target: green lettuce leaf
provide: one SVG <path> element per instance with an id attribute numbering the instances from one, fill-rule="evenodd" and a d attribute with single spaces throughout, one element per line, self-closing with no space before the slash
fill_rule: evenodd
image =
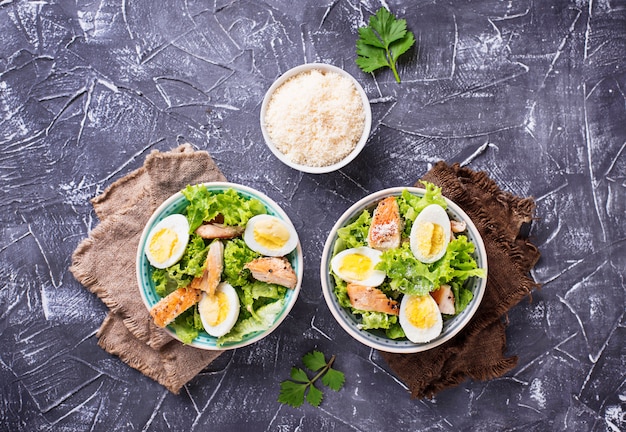
<path id="1" fill-rule="evenodd" d="M 394 324 L 398 323 L 398 318 L 396 315 L 392 315 L 381 312 L 369 311 L 361 311 L 355 309 L 354 312 L 356 314 L 360 314 L 362 318 L 362 321 L 359 327 L 362 329 L 388 329 Z"/>
<path id="2" fill-rule="evenodd" d="M 152 276 L 155 286 L 156 293 L 162 297 L 164 297 L 178 288 L 186 286 L 190 283 L 193 278 L 201 276 L 204 270 L 208 248 L 203 239 L 195 234 L 191 234 L 188 245 L 180 261 L 167 269 L 154 269 Z"/>
<path id="3" fill-rule="evenodd" d="M 284 298 L 287 288 L 279 285 L 254 280 L 240 287 L 241 288 L 238 292 L 241 304 L 248 313 L 259 321 L 260 318 L 256 312 L 260 307 L 280 299 Z"/>
<path id="4" fill-rule="evenodd" d="M 392 289 L 410 295 L 424 295 L 435 289 L 436 277 L 430 270 L 428 265 L 417 260 L 411 251 L 408 242 L 404 242 L 400 248 L 387 250 L 381 255 L 381 262 L 377 264 L 376 269 L 384 271 L 389 279 L 389 284 Z"/>
<path id="5" fill-rule="evenodd" d="M 371 218 L 370 213 L 365 209 L 358 218 L 352 223 L 337 230 L 337 234 L 338 238 L 336 242 L 333 254 L 340 252 L 341 250 L 359 247 L 367 245 L 367 239 L 369 228 L 371 224 Z"/>
<path id="6" fill-rule="evenodd" d="M 455 314 L 458 314 L 464 310 L 469 304 L 473 297 L 473 293 L 469 290 L 465 288 L 459 283 L 454 282 L 450 284 L 454 295 L 455 301 Z"/>
<path id="7" fill-rule="evenodd" d="M 347 291 L 347 283 L 333 273 L 331 273 L 335 281 L 335 285 L 334 292 L 337 298 L 339 303 L 341 307 L 351 308 L 351 303 L 348 296 Z"/>
<path id="8" fill-rule="evenodd" d="M 189 344 L 200 334 L 197 330 L 190 326 L 185 323 L 179 324 L 176 319 L 174 322 L 170 324 L 180 341 L 185 344 Z"/>
<path id="9" fill-rule="evenodd" d="M 224 275 L 227 281 L 234 287 L 240 287 L 249 283 L 250 271 L 244 268 L 245 265 L 261 255 L 255 252 L 247 246 L 243 239 L 238 238 L 227 242 L 224 249 Z"/>
<path id="10" fill-rule="evenodd" d="M 203 222 L 207 218 L 206 220 L 210 220 L 216 217 L 218 213 L 214 210 L 214 214 L 210 218 L 209 207 L 208 203 L 211 201 L 211 194 L 205 186 L 201 185 L 192 186 L 188 185 L 185 189 L 180 192 L 188 199 L 189 203 L 186 209 L 187 216 L 190 226 L 190 233 L 195 231 Z"/>
<path id="11" fill-rule="evenodd" d="M 180 315 L 170 324 L 179 339 L 186 344 L 190 344 L 198 335 L 203 328 L 198 311 L 197 304 Z"/>
<path id="12" fill-rule="evenodd" d="M 403 190 L 402 194 L 397 199 L 401 216 L 404 218 L 405 224 L 403 232 L 403 237 L 408 237 L 410 233 L 413 223 L 417 217 L 417 216 L 426 206 L 433 204 L 437 204 L 441 206 L 445 209 L 447 208 L 447 204 L 441 192 L 441 188 L 429 182 L 421 181 L 426 191 L 424 196 L 420 197 L 412 194 L 407 190 Z"/>
<path id="13" fill-rule="evenodd" d="M 484 269 L 477 268 L 477 263 L 471 255 L 474 251 L 474 245 L 468 241 L 466 236 L 462 235 L 450 242 L 443 257 L 434 263 L 428 265 L 417 260 L 411 251 L 408 243 L 404 243 L 400 248 L 384 251 L 381 257 L 381 262 L 375 267 L 379 270 L 385 271 L 390 280 L 389 284 L 392 289 L 400 291 L 404 294 L 413 295 L 424 295 L 436 289 L 443 284 L 454 281 L 461 283 L 473 276 L 485 277 Z"/>
<path id="14" fill-rule="evenodd" d="M 404 338 L 406 335 L 399 322 L 396 323 L 391 325 L 385 332 L 386 336 L 391 339 L 397 339 Z"/>
<path id="15" fill-rule="evenodd" d="M 168 273 L 166 269 L 154 269 L 152 275 L 152 279 L 154 283 L 155 287 L 155 292 L 161 297 L 165 297 L 178 288 L 178 281 L 168 277 Z"/>
<path id="16" fill-rule="evenodd" d="M 450 242 L 446 250 L 444 257 L 431 265 L 431 269 L 436 276 L 435 282 L 438 286 L 451 281 L 455 281 L 461 283 L 473 276 L 480 277 L 485 277 L 484 269 L 480 269 L 472 255 L 475 249 L 474 244 L 469 241 L 465 235 L 460 235 Z"/>
<path id="17" fill-rule="evenodd" d="M 217 345 L 222 346 L 227 343 L 238 342 L 242 340 L 247 335 L 255 332 L 264 331 L 271 327 L 282 310 L 284 303 L 284 298 L 259 308 L 256 312 L 256 317 L 250 317 L 246 319 L 238 321 L 230 332 L 217 340 Z"/>

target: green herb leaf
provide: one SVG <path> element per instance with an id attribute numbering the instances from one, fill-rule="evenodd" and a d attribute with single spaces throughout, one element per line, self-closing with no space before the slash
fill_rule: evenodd
<path id="1" fill-rule="evenodd" d="M 309 379 L 305 371 L 300 368 L 293 367 L 291 370 L 291 374 L 290 375 L 292 379 L 298 382 L 307 383 L 309 382 Z"/>
<path id="2" fill-rule="evenodd" d="M 327 365 L 324 354 L 319 351 L 314 351 L 307 354 L 303 357 L 303 362 L 306 367 L 312 371 L 317 371 L 321 369 Z"/>
<path id="3" fill-rule="evenodd" d="M 415 40 L 412 32 L 407 32 L 405 37 L 397 41 L 392 43 L 389 48 L 391 52 L 394 59 L 397 59 L 401 55 L 408 51 L 413 45 L 415 42 Z"/>
<path id="4" fill-rule="evenodd" d="M 345 375 L 341 372 L 331 368 L 336 356 L 332 356 L 330 360 L 326 362 L 324 354 L 318 351 L 315 351 L 305 354 L 302 360 L 306 368 L 314 372 L 318 372 L 313 378 L 309 379 L 307 374 L 302 368 L 292 367 L 290 374 L 292 380 L 281 381 L 278 402 L 295 407 L 299 407 L 304 403 L 305 397 L 307 402 L 313 406 L 319 406 L 323 398 L 323 393 L 313 384 L 320 378 L 322 378 L 322 383 L 333 390 L 338 391 L 342 388 L 345 381 Z"/>
<path id="5" fill-rule="evenodd" d="M 406 19 L 396 20 L 394 16 L 385 8 L 380 8 L 377 12 L 375 16 L 370 17 L 370 26 L 379 34 L 383 41 L 385 48 L 389 47 L 391 43 L 403 38 L 406 33 Z"/>
<path id="6" fill-rule="evenodd" d="M 304 401 L 304 394 L 308 384 L 302 384 L 287 380 L 280 383 L 281 390 L 279 396 L 278 401 L 296 408 L 302 405 Z"/>
<path id="7" fill-rule="evenodd" d="M 414 36 L 412 32 L 407 31 L 406 24 L 406 20 L 402 19 L 398 20 L 382 6 L 374 15 L 369 18 L 369 26 L 359 28 L 359 38 L 356 43 L 357 55 L 356 64 L 365 72 L 371 72 L 383 67 L 390 67 L 394 74 L 395 79 L 399 84 L 400 80 L 396 67 L 397 58 L 410 49 L 415 42 Z"/>
<path id="8" fill-rule="evenodd" d="M 356 60 L 357 65 L 365 72 L 369 73 L 383 67 L 392 67 L 385 54 L 385 49 L 380 49 L 357 41 L 357 52 L 358 56 Z"/>
<path id="9" fill-rule="evenodd" d="M 307 394 L 306 399 L 312 406 L 318 407 L 320 404 L 323 398 L 323 393 L 312 384 L 311 385 Z"/>
<path id="10" fill-rule="evenodd" d="M 360 43 L 365 46 L 370 45 L 376 47 L 383 48 L 384 50 L 385 46 L 384 44 L 380 39 L 371 27 L 362 27 L 358 29 L 358 31 L 360 38 L 357 42 L 358 45 Z"/>
<path id="11" fill-rule="evenodd" d="M 322 381 L 324 385 L 325 385 L 333 390 L 338 391 L 342 388 L 345 381 L 345 375 L 341 372 L 331 368 L 329 368 L 326 374 L 322 377 Z"/>

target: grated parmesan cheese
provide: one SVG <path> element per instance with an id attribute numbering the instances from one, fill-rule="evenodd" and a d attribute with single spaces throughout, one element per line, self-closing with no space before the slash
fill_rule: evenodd
<path id="1" fill-rule="evenodd" d="M 353 82 L 349 79 L 337 73 L 313 70 L 301 73 L 289 79 L 276 89 L 267 106 L 265 121 L 267 131 L 276 148 L 294 163 L 314 167 L 321 167 L 331 165 L 340 161 L 350 154 L 358 142 L 363 132 L 365 121 L 365 115 L 362 100 Z"/>

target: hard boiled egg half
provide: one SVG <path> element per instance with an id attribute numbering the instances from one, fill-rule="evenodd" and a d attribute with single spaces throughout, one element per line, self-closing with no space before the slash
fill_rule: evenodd
<path id="1" fill-rule="evenodd" d="M 342 251 L 333 257 L 331 261 L 331 269 L 338 277 L 345 281 L 372 287 L 380 286 L 386 277 L 385 272 L 375 269 L 375 267 L 381 260 L 382 252 L 368 247 L 361 247 L 347 249 Z"/>
<path id="2" fill-rule="evenodd" d="M 181 214 L 174 214 L 160 220 L 150 232 L 146 240 L 145 253 L 151 265 L 157 268 L 161 269 L 169 267 L 178 262 L 182 257 L 189 240 L 189 224 L 187 218 Z"/>
<path id="3" fill-rule="evenodd" d="M 198 305 L 198 309 L 203 327 L 208 334 L 215 337 L 225 336 L 230 331 L 238 319 L 240 308 L 239 298 L 234 288 L 226 282 L 222 282 L 217 287 L 214 294 L 211 296 L 204 292 Z"/>
<path id="4" fill-rule="evenodd" d="M 298 242 L 298 237 L 294 227 L 289 223 L 271 215 L 264 214 L 251 217 L 246 225 L 243 238 L 248 247 L 254 251 L 266 256 L 278 257 L 286 255 L 296 247 Z"/>
<path id="5" fill-rule="evenodd" d="M 436 204 L 431 204 L 423 209 L 416 218 L 413 224 L 410 235 L 410 248 L 416 258 L 423 263 L 432 263 L 442 258 L 446 251 L 451 236 L 450 220 L 444 208 Z"/>
<path id="6" fill-rule="evenodd" d="M 411 342 L 418 343 L 423 343 L 431 341 L 441 333 L 443 326 L 443 320 L 436 301 L 428 294 L 421 296 L 406 295 L 401 299 L 399 318 L 399 322 L 407 337 Z"/>

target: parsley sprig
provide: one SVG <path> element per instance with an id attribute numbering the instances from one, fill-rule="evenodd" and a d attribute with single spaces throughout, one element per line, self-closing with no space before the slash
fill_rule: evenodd
<path id="1" fill-rule="evenodd" d="M 302 405 L 305 399 L 305 392 L 307 402 L 313 406 L 319 406 L 323 398 L 323 393 L 313 384 L 321 377 L 322 383 L 333 390 L 338 391 L 342 388 L 345 381 L 345 375 L 341 372 L 331 367 L 336 357 L 334 354 L 327 363 L 324 354 L 319 351 L 314 351 L 304 355 L 302 361 L 306 368 L 313 372 L 318 372 L 314 377 L 310 379 L 304 370 L 296 367 L 292 367 L 290 375 L 292 379 L 283 381 L 280 385 L 281 389 L 279 394 L 278 401 L 293 407 L 298 407 Z"/>
<path id="2" fill-rule="evenodd" d="M 357 51 L 358 56 L 356 60 L 357 65 L 365 72 L 371 72 L 382 67 L 390 67 L 397 82 L 400 83 L 400 78 L 396 68 L 396 64 L 398 57 L 410 49 L 415 41 L 413 33 L 407 30 L 406 25 L 406 20 L 402 19 L 398 20 L 382 6 L 374 15 L 369 17 L 369 26 L 358 28 L 359 38 L 356 43 Z"/>

